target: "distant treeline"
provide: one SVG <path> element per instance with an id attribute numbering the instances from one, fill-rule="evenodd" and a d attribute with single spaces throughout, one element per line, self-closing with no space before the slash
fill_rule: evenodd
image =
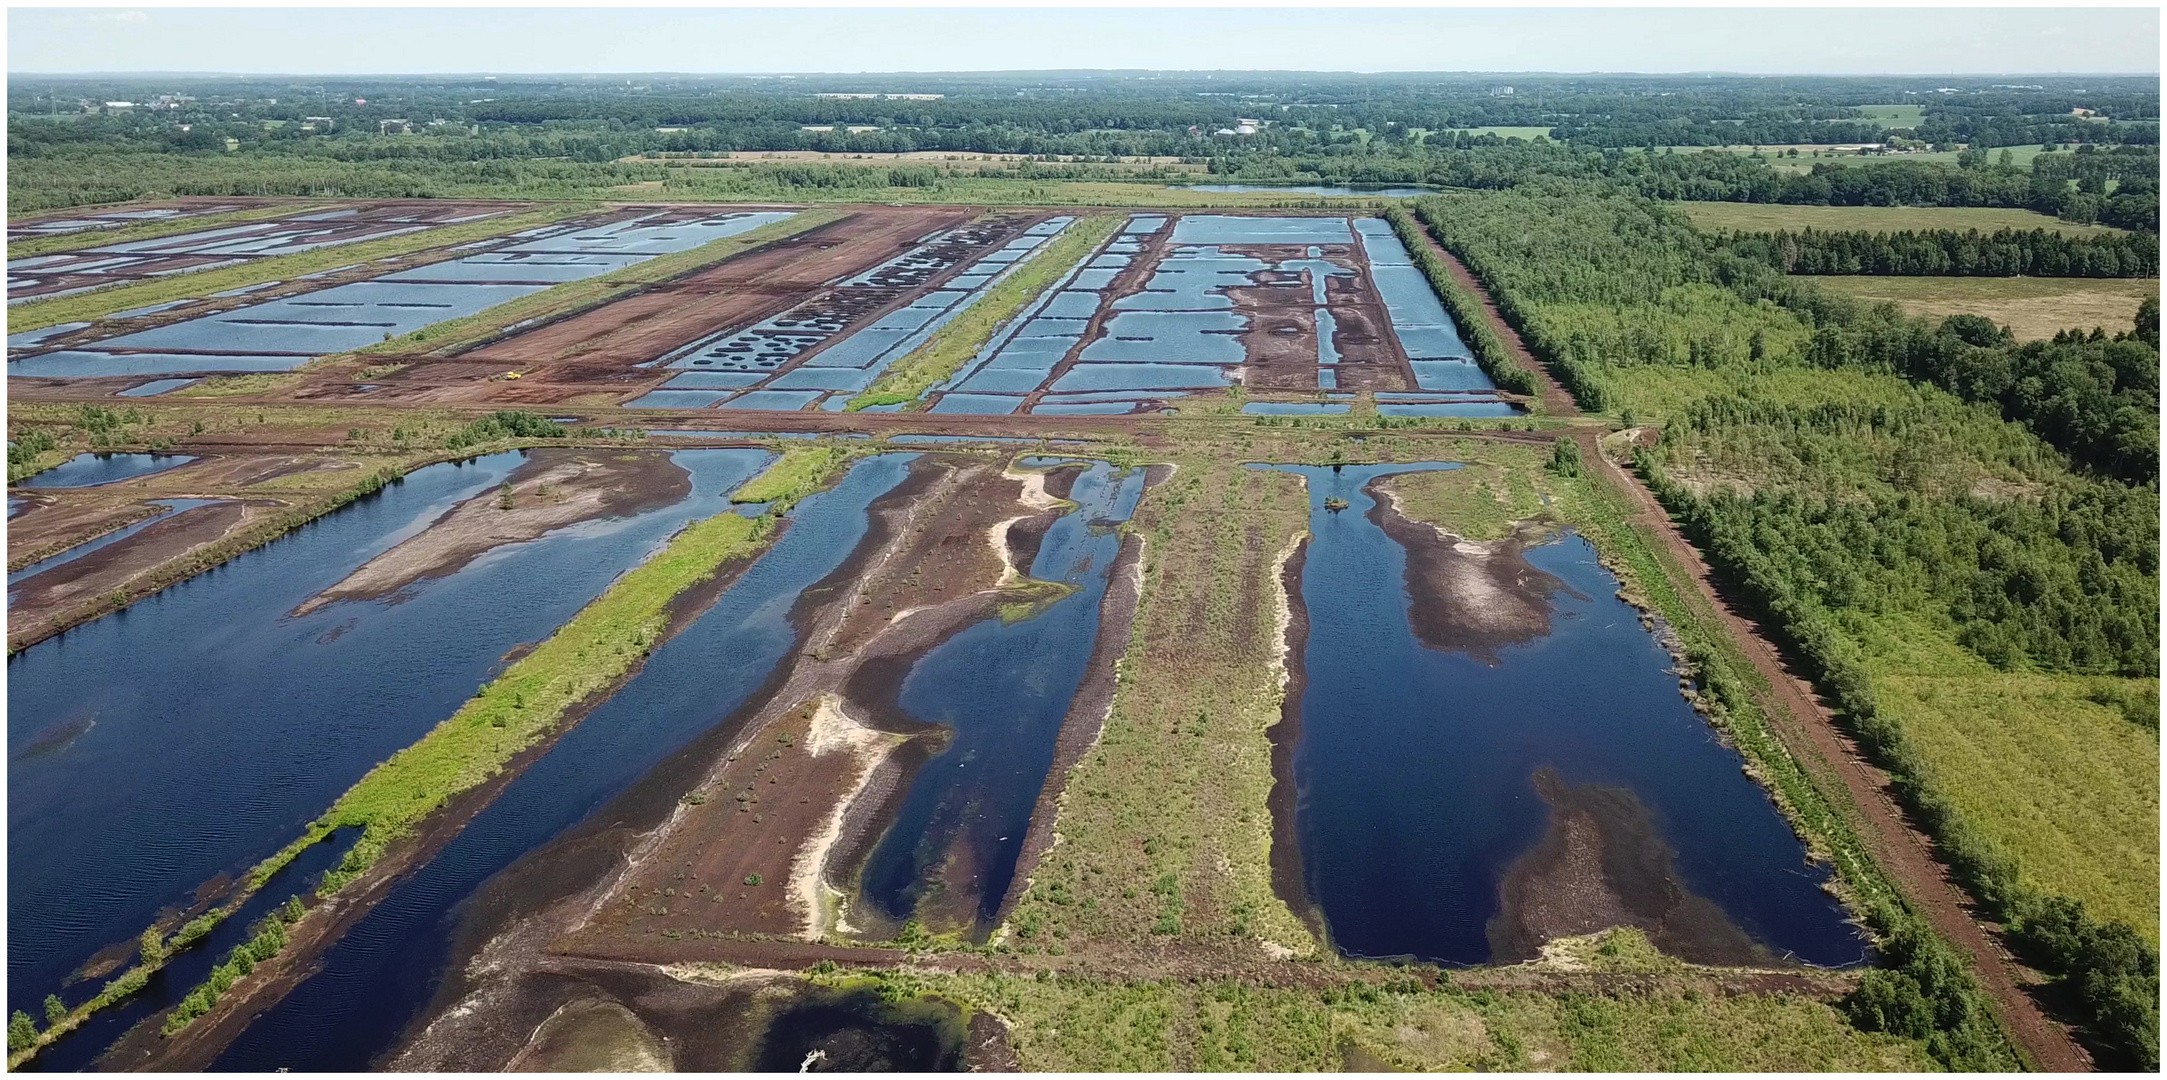
<path id="1" fill-rule="evenodd" d="M 1946 230 L 1884 232 L 1809 230 L 1737 235 L 1731 239 L 1731 249 L 1745 258 L 1762 260 L 1790 275 L 1855 275 L 2134 278 L 2159 276 L 2159 237 L 2144 233 L 2104 233 L 2079 237 L 2045 229 L 1982 232 Z"/>
<path id="2" fill-rule="evenodd" d="M 2111 152 L 2090 152 L 2088 146 L 2073 154 L 2038 154 L 2029 170 L 2005 166 L 1958 168 L 1935 162 L 1880 161 L 1856 165 L 1818 163 L 1804 174 L 1780 174 L 1746 155 L 1722 152 L 1638 155 L 1609 171 L 1618 179 L 1631 179 L 1642 194 L 1663 199 L 1811 205 L 1988 207 L 2029 209 L 2084 223 L 2099 222 L 2127 229 L 2157 231 L 2159 218 L 2158 155 L 2156 148 L 2124 148 Z"/>

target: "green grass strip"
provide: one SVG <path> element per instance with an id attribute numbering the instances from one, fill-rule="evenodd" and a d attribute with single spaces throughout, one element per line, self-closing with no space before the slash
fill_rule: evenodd
<path id="1" fill-rule="evenodd" d="M 24 304 L 7 312 L 10 333 L 19 333 L 68 322 L 89 321 L 137 307 L 202 296 L 267 281 L 290 281 L 311 273 L 495 237 L 548 224 L 593 210 L 587 205 L 559 205 L 523 213 L 367 241 L 251 261 L 239 266 L 140 281 L 132 284 Z"/>
<path id="2" fill-rule="evenodd" d="M 899 360 L 871 387 L 848 403 L 848 411 L 916 400 L 974 356 L 998 330 L 1116 231 L 1125 219 L 1114 215 L 1092 215 L 1075 221 L 919 347 Z"/>
<path id="3" fill-rule="evenodd" d="M 814 446 L 793 448 L 767 470 L 740 486 L 730 497 L 731 503 L 748 504 L 795 500 L 817 483 L 852 453 L 844 446 Z"/>
<path id="4" fill-rule="evenodd" d="M 222 213 L 153 221 L 111 229 L 92 229 L 62 235 L 36 236 L 9 242 L 7 246 L 7 259 L 12 260 L 160 238 L 319 211 L 327 209 L 326 205 L 293 205 L 289 204 Z"/>
<path id="5" fill-rule="evenodd" d="M 316 890 L 319 897 L 331 896 L 371 868 L 391 845 L 446 802 L 496 776 L 512 758 L 549 734 L 573 706 L 627 674 L 659 644 L 669 619 L 669 604 L 683 591 L 712 578 L 727 562 L 754 555 L 775 532 L 781 517 L 799 500 L 817 490 L 852 454 L 843 448 L 812 446 L 791 449 L 748 485 L 766 482 L 767 513 L 752 519 L 730 510 L 686 526 L 659 554 L 627 573 L 532 651 L 486 685 L 448 719 L 362 777 L 297 839 L 253 868 L 227 901 L 162 941 L 155 928 L 146 931 L 140 961 L 107 984 L 96 997 L 68 1012 L 26 1046 L 10 1047 L 9 1068 L 14 1069 L 98 1011 L 138 991 L 175 953 L 204 937 L 306 849 L 345 827 L 363 831 L 338 867 L 327 873 Z"/>
<path id="6" fill-rule="evenodd" d="M 814 229 L 846 216 L 845 210 L 818 207 L 739 235 L 718 239 L 689 250 L 657 257 L 599 277 L 565 283 L 492 307 L 474 315 L 425 327 L 391 340 L 356 350 L 357 355 L 400 354 L 418 351 L 426 344 L 431 353 L 451 353 L 482 343 L 519 323 L 554 317 L 614 302 L 647 286 L 688 274 L 772 242 Z"/>

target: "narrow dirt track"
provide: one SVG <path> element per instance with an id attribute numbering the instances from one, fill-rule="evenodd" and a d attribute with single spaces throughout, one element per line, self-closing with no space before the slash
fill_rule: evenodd
<path id="1" fill-rule="evenodd" d="M 1935 855 L 1930 839 L 1913 827 L 1896 798 L 1892 782 L 1838 726 L 1807 680 L 1795 673 L 1768 633 L 1727 596 L 1707 563 L 1642 481 L 1601 454 L 1598 428 L 1580 428 L 1571 434 L 1580 443 L 1583 461 L 1600 461 L 1598 475 L 1624 492 L 1635 509 L 1634 520 L 1656 538 L 1687 573 L 1704 606 L 1719 622 L 1773 690 L 1762 704 L 1790 752 L 1817 759 L 1815 773 L 1840 776 L 1874 856 L 1942 935 L 1968 952 L 1985 988 L 2000 1004 L 2000 1018 L 2036 1069 L 2058 1072 L 2091 1071 L 2094 1063 L 2065 1026 L 2047 1017 L 2024 987 L 2019 965 L 1975 914 L 1970 900 Z M 1482 303 L 1492 329 L 1519 361 L 1539 377 L 1545 407 L 1552 415 L 1579 416 L 1570 395 L 1532 355 L 1517 332 L 1505 321 L 1493 298 L 1462 262 L 1425 230 L 1424 238 L 1459 283 Z"/>
<path id="2" fill-rule="evenodd" d="M 2022 984 L 2017 963 L 1973 913 L 1969 899 L 1935 855 L 1929 838 L 1910 826 L 1887 774 L 1867 761 L 1855 742 L 1841 730 L 1808 681 L 1794 673 L 1786 659 L 1755 621 L 1743 615 L 1715 583 L 1713 572 L 1643 483 L 1595 451 L 1596 431 L 1577 432 L 1585 460 L 1602 459 L 1602 475 L 1628 493 L 1636 508 L 1635 516 L 1688 572 L 1699 594 L 1773 690 L 1773 701 L 1764 700 L 1764 707 L 1794 754 L 1806 747 L 1840 778 L 1865 827 L 1863 838 L 1882 867 L 1901 884 L 1905 894 L 1944 936 L 1970 953 L 1985 988 L 2001 1003 L 2001 1019 L 2038 1069 L 2059 1072 L 2090 1071 L 2093 1062 L 2064 1026 L 2048 1018 Z"/>
<path id="3" fill-rule="evenodd" d="M 1581 414 L 1572 396 L 1532 354 L 1519 334 L 1503 317 L 1493 298 L 1456 256 L 1442 246 L 1428 230 L 1424 229 L 1422 235 L 1431 252 L 1441 258 L 1454 280 L 1480 302 L 1486 313 L 1490 326 L 1512 355 L 1512 359 L 1535 375 L 1540 385 L 1540 398 L 1545 412 L 1552 416 L 1573 417 Z"/>

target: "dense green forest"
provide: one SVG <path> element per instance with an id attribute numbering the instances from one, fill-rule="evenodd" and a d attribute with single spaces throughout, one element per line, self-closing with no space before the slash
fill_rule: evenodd
<path id="1" fill-rule="evenodd" d="M 2050 230 L 1998 230 L 1992 233 L 1948 230 L 1876 232 L 1812 229 L 1741 235 L 1732 245 L 1742 256 L 1762 258 L 1786 273 L 1808 275 L 1839 275 L 2108 277 L 2158 277 L 2159 251 L 2158 237 L 2139 233 L 2074 236 Z"/>
<path id="2" fill-rule="evenodd" d="M 1546 180 L 1499 192 L 1419 200 L 1419 216 L 1490 287 L 1504 312 L 1586 406 L 1659 422 L 1662 439 L 1638 463 L 1714 564 L 1774 619 L 1862 738 L 1902 781 L 1903 792 L 1972 889 L 2010 928 L 2029 961 L 2065 980 L 2092 1033 L 2128 1066 L 2157 1067 L 2158 951 L 2130 924 L 2093 917 L 2080 899 L 2048 894 L 2026 883 L 2019 863 L 1924 778 L 1945 766 L 1921 757 L 1902 726 L 1878 708 L 1878 671 L 1867 644 L 1886 634 L 1940 633 L 2001 671 L 2156 679 L 2159 665 L 2157 304 L 2121 335 L 2066 334 L 2055 341 L 2013 346 L 1986 320 L 1956 318 L 1937 324 L 1820 293 L 1729 238 L 1701 235 L 1678 213 L 1612 184 Z M 1855 1003 L 1868 1022 L 1888 1024 L 1897 998 L 1932 1012 L 1934 979 L 1898 968 L 1903 987 L 1879 986 Z"/>

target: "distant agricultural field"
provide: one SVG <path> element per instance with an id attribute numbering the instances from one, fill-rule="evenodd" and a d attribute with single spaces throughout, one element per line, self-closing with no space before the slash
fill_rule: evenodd
<path id="1" fill-rule="evenodd" d="M 1803 229 L 1885 231 L 1951 229 L 1955 230 L 2050 229 L 2075 236 L 2119 231 L 2107 226 L 2075 224 L 2029 210 L 1973 207 L 1855 207 L 1722 202 L 1685 202 L 1680 204 L 1696 226 L 1705 230 L 1760 232 Z"/>
<path id="2" fill-rule="evenodd" d="M 1809 172 L 1817 164 L 1865 165 L 1892 162 L 1956 164 L 1960 151 L 1955 150 L 1866 155 L 1859 152 L 1859 144 L 1787 144 L 1783 145 L 1738 145 L 1725 147 L 1679 146 L 1663 148 L 1673 153 L 1695 153 L 1710 150 L 1747 154 L 1757 153 L 1767 157 L 1771 168 L 1779 172 L 1796 174 Z M 2010 150 L 2010 165 L 2019 168 L 2028 168 L 2034 158 L 2046 150 L 2041 144 L 1990 148 L 1990 160 L 1998 164 L 2002 150 Z M 1798 151 L 1798 157 L 1787 156 L 1794 149 Z"/>
<path id="3" fill-rule="evenodd" d="M 2010 278 L 1964 277 L 1904 277 L 1859 275 L 1811 277 L 1825 290 L 1866 300 L 1894 302 L 1911 314 L 1937 319 L 1956 314 L 1979 314 L 2011 329 L 2019 340 L 2047 339 L 2063 329 L 2103 327 L 2111 334 L 2127 330 L 2142 299 L 2160 296 L 2160 279 Z"/>
<path id="4" fill-rule="evenodd" d="M 1491 134 L 1504 138 L 1532 139 L 1539 136 L 1548 137 L 1553 129 L 1547 126 L 1485 126 L 1450 130 L 1471 135 Z"/>
<path id="5" fill-rule="evenodd" d="M 1859 107 L 1859 112 L 1867 119 L 1879 122 L 1890 128 L 1916 128 L 1923 120 L 1923 106 L 1914 104 L 1900 105 L 1868 105 Z"/>

